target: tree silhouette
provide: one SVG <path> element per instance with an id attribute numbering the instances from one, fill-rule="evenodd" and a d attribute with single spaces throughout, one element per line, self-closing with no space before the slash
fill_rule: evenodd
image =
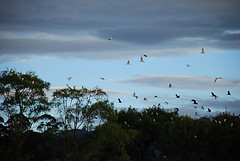
<path id="1" fill-rule="evenodd" d="M 21 153 L 24 140 L 23 134 L 25 134 L 28 130 L 32 129 L 33 124 L 40 118 L 37 118 L 49 110 L 50 104 L 45 94 L 45 90 L 48 90 L 50 86 L 50 83 L 44 81 L 39 78 L 32 72 L 28 72 L 24 74 L 17 72 L 11 69 L 12 70 L 6 70 L 1 72 L 0 81 L 0 94 L 3 98 L 3 101 L 0 106 L 0 110 L 5 114 L 8 119 L 6 123 L 10 131 L 10 142 L 8 150 L 9 154 L 10 160 L 20 160 Z"/>

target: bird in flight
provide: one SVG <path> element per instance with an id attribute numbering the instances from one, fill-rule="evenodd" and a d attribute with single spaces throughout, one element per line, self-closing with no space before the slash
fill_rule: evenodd
<path id="1" fill-rule="evenodd" d="M 193 66 L 188 64 L 185 66 L 189 67 Z"/>
<path id="2" fill-rule="evenodd" d="M 102 77 L 100 79 L 104 80 L 106 79 Z"/>
<path id="3" fill-rule="evenodd" d="M 215 97 L 216 96 L 212 91 L 211 93 L 212 97 Z"/>
<path id="4" fill-rule="evenodd" d="M 139 97 L 137 96 L 136 95 L 134 91 L 133 96 L 134 97 L 137 99 Z"/>
<path id="5" fill-rule="evenodd" d="M 130 61 L 128 59 L 127 64 L 128 65 L 130 65 Z"/>
<path id="6" fill-rule="evenodd" d="M 147 57 L 149 57 L 145 54 L 142 56 Z"/>
<path id="7" fill-rule="evenodd" d="M 108 39 L 109 41 L 113 39 L 113 36 L 112 36 Z"/>
<path id="8" fill-rule="evenodd" d="M 68 81 L 70 81 L 72 77 L 70 77 L 66 79 L 68 79 Z"/>
<path id="9" fill-rule="evenodd" d="M 136 97 L 135 91 L 133 94 L 133 97 Z"/>
<path id="10" fill-rule="evenodd" d="M 204 106 L 200 106 L 202 107 L 200 108 L 204 110 Z"/>
<path id="11" fill-rule="evenodd" d="M 172 86 L 172 84 L 169 84 L 169 88 L 173 87 Z"/>
<path id="12" fill-rule="evenodd" d="M 214 96 L 216 100 L 217 98 L 219 97 L 212 92 L 211 93 L 213 98 Z"/>
<path id="13" fill-rule="evenodd" d="M 121 99 L 118 98 L 118 102 L 121 103 L 122 103 Z"/>
<path id="14" fill-rule="evenodd" d="M 201 50 L 201 54 L 204 54 L 205 52 L 203 47 Z"/>
<path id="15" fill-rule="evenodd" d="M 140 59 L 140 62 L 144 62 L 142 56 Z"/>
<path id="16" fill-rule="evenodd" d="M 163 102 L 168 105 L 168 102 L 166 101 L 167 102 Z"/>
<path id="17" fill-rule="evenodd" d="M 179 97 L 181 96 L 176 94 L 176 98 L 181 98 Z"/>
<path id="18" fill-rule="evenodd" d="M 216 77 L 214 81 L 215 84 L 218 79 L 223 79 L 220 77 Z"/>
<path id="19" fill-rule="evenodd" d="M 148 100 L 146 99 L 148 98 L 144 98 L 144 101 Z"/>
<path id="20" fill-rule="evenodd" d="M 229 92 L 228 90 L 227 95 L 231 95 L 230 90 Z"/>
<path id="21" fill-rule="evenodd" d="M 197 106 L 194 106 L 195 109 L 197 109 Z"/>
<path id="22" fill-rule="evenodd" d="M 196 100 L 194 99 L 190 100 L 194 103 L 192 104 L 198 104 Z"/>
<path id="23" fill-rule="evenodd" d="M 211 110 L 212 109 L 208 108 L 208 112 L 211 112 Z"/>

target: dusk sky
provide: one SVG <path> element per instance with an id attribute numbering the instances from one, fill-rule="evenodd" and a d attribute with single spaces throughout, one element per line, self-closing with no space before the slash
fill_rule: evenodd
<path id="1" fill-rule="evenodd" d="M 193 113 L 197 112 L 203 116 L 213 115 L 226 110 L 236 114 L 240 114 L 240 0 L 234 0 L 123 0 L 118 1 L 110 0 L 5 0 L 0 0 L 0 67 L 1 71 L 12 68 L 20 72 L 33 71 L 42 79 L 51 83 L 51 89 L 48 94 L 56 89 L 65 88 L 67 83 L 71 86 L 93 88 L 97 87 L 107 92 L 109 99 L 117 109 L 132 107 L 140 109 L 151 107 L 160 103 L 162 108 L 168 109 L 179 108 L 180 115 L 188 113 L 195 117 Z M 192 99 L 197 100 L 198 104 L 195 110 Z M 217 100 L 211 96 L 212 91 L 218 96 Z M 134 91 L 139 99 L 132 97 Z M 213 83 L 216 77 L 222 78 Z M 208 107 L 213 111 L 211 113 L 207 112 Z M 122 99 L 122 103 L 118 103 L 118 98 Z M 227 91 L 231 91 L 231 95 L 227 95 Z M 205 53 L 200 53 L 204 47 Z M 140 62 L 141 56 L 145 62 Z M 126 65 L 129 59 L 131 65 Z M 181 95 L 177 99 L 175 94 Z M 170 82 L 173 87 L 169 88 Z M 70 81 L 66 79 L 72 77 Z"/>

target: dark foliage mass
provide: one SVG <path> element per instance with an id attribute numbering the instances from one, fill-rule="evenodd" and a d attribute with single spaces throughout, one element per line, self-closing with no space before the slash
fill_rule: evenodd
<path id="1" fill-rule="evenodd" d="M 53 99 L 49 101 L 44 92 L 49 89 L 50 83 L 43 81 L 32 72 L 24 74 L 11 70 L 6 70 L 1 73 L 0 80 L 0 89 L 1 101 L 0 108 L 1 112 L 0 123 L 0 160 L 3 161 L 109 161 L 223 161 L 230 160 L 235 161 L 239 160 L 240 130 L 240 118 L 228 112 L 221 113 L 214 117 L 202 117 L 198 119 L 193 119 L 188 116 L 179 116 L 178 111 L 170 112 L 156 106 L 147 109 L 139 110 L 132 108 L 119 111 L 115 110 L 113 104 L 106 99 L 106 93 L 99 89 L 73 88 L 69 87 L 57 90 L 53 94 Z M 50 109 L 58 110 L 57 115 L 51 116 Z"/>

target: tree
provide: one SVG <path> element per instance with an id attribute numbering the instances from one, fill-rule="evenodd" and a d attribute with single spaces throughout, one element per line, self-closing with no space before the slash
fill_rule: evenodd
<path id="1" fill-rule="evenodd" d="M 9 152 L 10 152 L 9 156 L 13 156 L 12 160 L 21 160 L 21 152 L 24 141 L 23 133 L 25 135 L 27 131 L 33 128 L 33 124 L 39 120 L 39 116 L 43 115 L 47 111 L 49 110 L 49 106 L 50 104 L 46 96 L 45 91 L 49 89 L 51 83 L 46 82 L 41 79 L 33 72 L 27 72 L 24 74 L 16 71 L 12 69 L 8 69 L 1 72 L 0 81 L 0 95 L 4 98 L 0 105 L 0 110 L 5 114 L 8 119 L 6 123 L 10 131 L 10 145 Z"/>
<path id="2" fill-rule="evenodd" d="M 53 92 L 53 106 L 55 106 L 59 115 L 58 121 L 62 124 L 63 137 L 61 139 L 61 147 L 64 155 L 62 156 L 67 160 L 77 160 L 79 154 L 75 152 L 77 148 L 79 150 L 83 148 L 79 146 L 79 141 L 81 140 L 78 135 L 78 129 L 82 129 L 87 132 L 92 130 L 94 126 L 95 120 L 105 121 L 109 115 L 113 113 L 113 108 L 111 103 L 110 105 L 107 99 L 106 101 L 106 93 L 100 89 L 96 88 L 96 89 L 79 88 L 73 87 L 68 86 L 67 88 L 60 89 Z"/>
<path id="3" fill-rule="evenodd" d="M 97 119 L 98 111 L 99 107 L 103 107 L 101 106 L 95 106 L 98 105 L 92 106 L 96 102 L 100 101 L 104 101 L 106 97 L 106 93 L 100 89 L 96 88 L 97 89 L 90 89 L 84 88 L 78 89 L 74 87 L 67 87 L 69 88 L 65 88 L 57 90 L 53 93 L 53 104 L 57 109 L 59 116 L 59 121 L 64 125 L 63 128 L 64 131 L 71 130 L 75 130 L 85 127 L 86 130 L 91 130 L 91 128 L 93 124 L 95 119 Z"/>

